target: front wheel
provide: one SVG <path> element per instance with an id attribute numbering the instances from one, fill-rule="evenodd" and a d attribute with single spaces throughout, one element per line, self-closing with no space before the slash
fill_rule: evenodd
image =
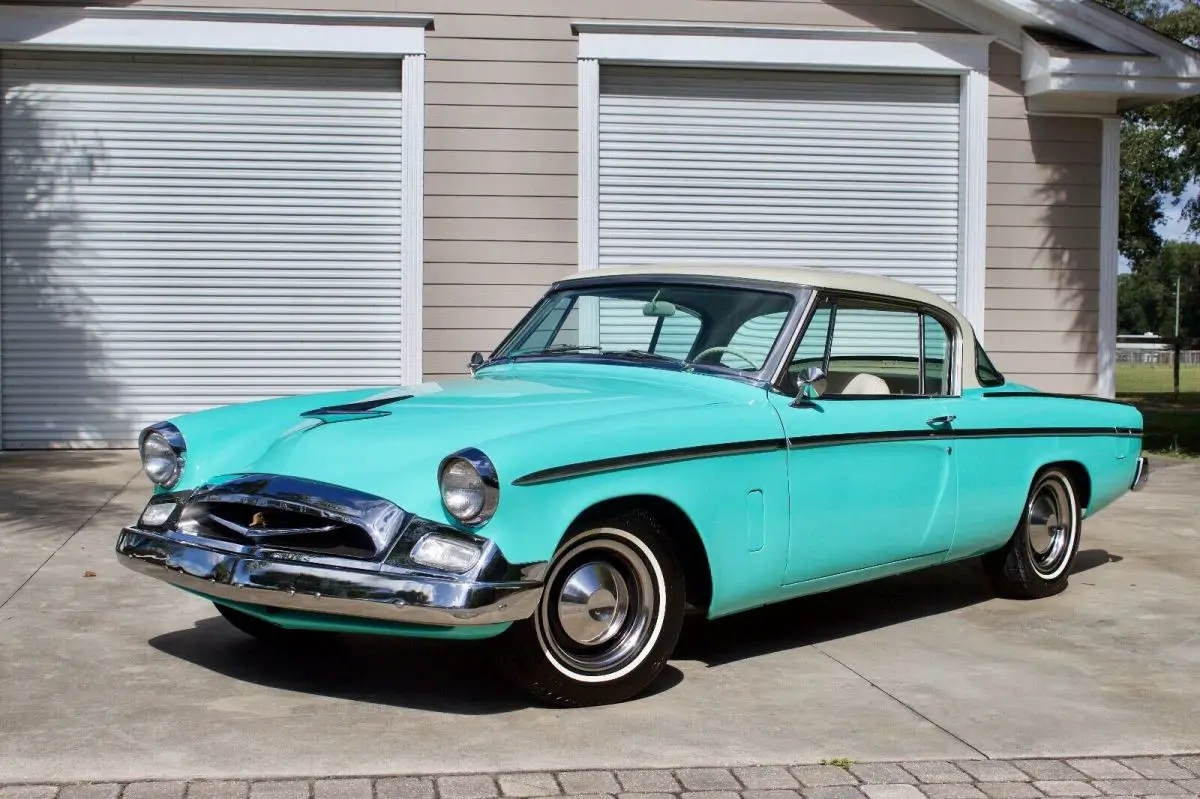
<path id="1" fill-rule="evenodd" d="M 567 537 L 548 567 L 542 599 L 533 617 L 515 624 L 498 639 L 498 665 L 509 679 L 539 701 L 565 707 L 616 703 L 632 698 L 648 687 L 661 672 L 678 641 L 684 614 L 684 578 L 661 526 L 649 515 L 638 511 L 625 513 Z"/>
<path id="2" fill-rule="evenodd" d="M 294 644 L 298 637 L 296 632 L 271 623 L 220 603 L 214 602 L 214 605 L 219 612 L 230 624 L 243 633 L 269 644 L 288 646 Z"/>
<path id="3" fill-rule="evenodd" d="M 1001 595 L 1012 598 L 1027 599 L 1043 598 L 1060 593 L 1066 588 L 1080 540 L 1081 513 L 1074 486 L 1069 476 L 1060 469 L 1048 468 L 1039 473 L 1034 479 L 1016 531 L 1004 548 L 984 556 L 983 563 L 990 580 Z"/>

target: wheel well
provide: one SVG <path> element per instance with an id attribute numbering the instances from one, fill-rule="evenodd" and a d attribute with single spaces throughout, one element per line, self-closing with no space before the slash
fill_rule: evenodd
<path id="1" fill-rule="evenodd" d="M 1090 505 L 1092 488 L 1090 475 L 1084 465 L 1076 461 L 1061 461 L 1045 465 L 1042 469 L 1057 468 L 1067 473 L 1079 495 L 1080 509 L 1086 509 Z"/>
<path id="2" fill-rule="evenodd" d="M 609 518 L 622 512 L 636 509 L 648 512 L 668 531 L 684 574 L 686 590 L 686 602 L 690 610 L 706 613 L 712 598 L 712 584 L 711 571 L 703 541 L 691 520 L 683 510 L 668 500 L 652 495 L 633 495 L 603 501 L 584 510 L 572 523 L 569 530 L 574 531 L 599 519 Z"/>

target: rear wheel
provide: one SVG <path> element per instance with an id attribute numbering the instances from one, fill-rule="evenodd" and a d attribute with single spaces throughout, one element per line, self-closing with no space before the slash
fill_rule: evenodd
<path id="1" fill-rule="evenodd" d="M 1078 549 L 1081 529 L 1081 511 L 1074 486 L 1068 474 L 1055 466 L 1041 471 L 1033 482 L 1016 531 L 1005 547 L 984 557 L 984 565 L 990 579 L 1000 594 L 1013 598 L 1030 599 L 1046 597 L 1060 593 L 1067 587 L 1070 571 Z"/>
<path id="2" fill-rule="evenodd" d="M 559 706 L 581 706 L 616 703 L 634 697 L 650 685 L 663 669 L 677 642 L 684 615 L 684 579 L 663 530 L 650 515 L 638 511 L 621 514 L 567 537 L 548 567 L 542 599 L 533 617 L 515 624 L 498 639 L 498 666 L 516 685 L 540 701 Z"/>

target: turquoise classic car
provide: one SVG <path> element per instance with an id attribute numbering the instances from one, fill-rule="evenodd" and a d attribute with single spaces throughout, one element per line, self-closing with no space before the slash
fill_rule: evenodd
<path id="1" fill-rule="evenodd" d="M 1130 405 L 1094 398 L 1050 394 L 1010 382 L 993 366 L 963 315 L 933 293 L 888 279 L 824 270 L 724 266 L 652 265 L 584 271 L 555 283 L 486 360 L 477 353 L 460 379 L 250 402 L 187 414 L 146 428 L 139 442 L 144 469 L 156 487 L 138 522 L 121 531 L 115 549 L 125 565 L 210 600 L 233 626 L 278 645 L 314 629 L 436 638 L 487 639 L 501 670 L 543 703 L 573 706 L 623 701 L 647 689 L 671 655 L 687 613 L 716 617 L 950 561 L 980 557 L 998 593 L 1015 598 L 1047 597 L 1066 588 L 1084 520 L 1147 480 L 1140 413 Z"/>

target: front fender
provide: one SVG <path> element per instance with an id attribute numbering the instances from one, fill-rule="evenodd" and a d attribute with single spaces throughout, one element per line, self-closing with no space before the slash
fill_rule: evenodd
<path id="1" fill-rule="evenodd" d="M 627 497 L 652 496 L 675 505 L 688 517 L 696 529 L 710 565 L 713 593 L 708 615 L 712 618 L 763 604 L 776 594 L 782 581 L 788 546 L 788 490 L 786 450 L 781 448 L 750 453 L 701 457 L 684 461 L 626 468 L 532 485 L 503 485 L 501 504 L 503 509 L 481 532 L 494 540 L 512 563 L 550 560 L 566 532 L 582 514 L 602 503 Z M 679 536 L 687 531 L 668 531 Z"/>

